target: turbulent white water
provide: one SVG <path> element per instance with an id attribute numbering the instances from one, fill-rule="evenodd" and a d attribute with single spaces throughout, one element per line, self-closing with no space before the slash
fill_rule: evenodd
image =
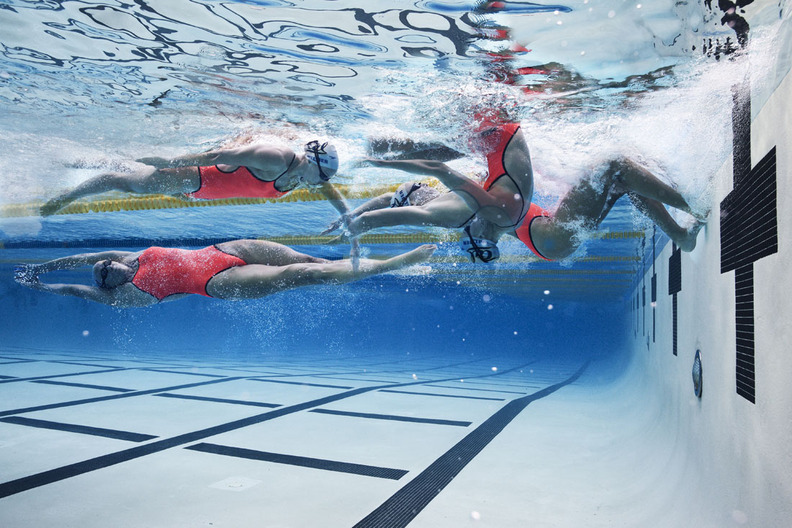
<path id="1" fill-rule="evenodd" d="M 13 0 L 0 6 L 0 106 L 0 184 L 4 188 L 0 204 L 41 200 L 92 175 L 96 169 L 69 168 L 74 162 L 103 167 L 122 167 L 125 159 L 200 150 L 242 132 L 294 146 L 317 134 L 333 135 L 343 155 L 341 180 L 362 185 L 404 179 L 403 175 L 354 167 L 353 160 L 364 154 L 367 138 L 379 135 L 398 135 L 442 142 L 466 152 L 468 133 L 477 110 L 506 106 L 520 119 L 529 138 L 537 176 L 536 195 L 556 196 L 611 155 L 627 154 L 640 159 L 691 197 L 704 197 L 709 177 L 727 158 L 731 147 L 731 85 L 751 68 L 756 93 L 767 93 L 789 69 L 789 8 L 786 1 L 757 1 L 736 11 L 750 24 L 753 41 L 741 60 L 722 52 L 736 43 L 736 31 L 720 20 L 725 14 L 710 2 L 687 1 L 577 0 L 562 2 L 506 2 L 506 10 L 487 14 L 478 3 L 446 1 L 385 2 L 254 1 L 220 2 L 197 0 L 176 3 L 160 0 L 139 3 L 62 1 L 33 2 Z M 471 158 L 456 164 L 470 174 L 482 171 L 482 160 Z M 491 53 L 515 49 L 504 62 L 493 59 Z M 507 40 L 487 39 L 500 28 Z M 508 83 L 497 77 L 505 69 L 513 75 Z"/>

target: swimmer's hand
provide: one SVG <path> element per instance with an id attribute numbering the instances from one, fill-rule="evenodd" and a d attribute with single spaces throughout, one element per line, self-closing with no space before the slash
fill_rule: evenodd
<path id="1" fill-rule="evenodd" d="M 36 268 L 34 265 L 24 264 L 26 265 L 18 265 L 14 267 L 14 275 L 15 281 L 25 286 L 32 287 L 40 282 Z"/>
<path id="2" fill-rule="evenodd" d="M 344 227 L 348 226 L 349 221 L 352 219 L 352 215 L 348 213 L 342 215 L 337 219 L 328 225 L 326 229 L 319 234 L 322 236 L 327 235 L 339 229 L 343 225 Z"/>
<path id="3" fill-rule="evenodd" d="M 137 162 L 157 168 L 171 168 L 174 166 L 172 160 L 166 158 L 158 157 L 145 157 L 134 160 Z"/>

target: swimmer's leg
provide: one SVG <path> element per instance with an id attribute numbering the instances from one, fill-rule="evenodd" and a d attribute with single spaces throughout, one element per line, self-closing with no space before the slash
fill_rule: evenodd
<path id="1" fill-rule="evenodd" d="M 287 246 L 274 242 L 264 240 L 244 239 L 220 243 L 216 247 L 224 252 L 240 258 L 250 265 L 283 266 L 301 263 L 326 263 L 330 261 L 298 252 Z"/>
<path id="2" fill-rule="evenodd" d="M 222 272 L 211 279 L 207 287 L 207 292 L 214 297 L 231 300 L 256 298 L 299 287 L 324 284 L 341 284 L 363 279 L 377 274 L 392 271 L 422 262 L 429 258 L 436 249 L 435 245 L 424 245 L 411 251 L 386 260 L 360 259 L 356 270 L 349 259 L 316 263 L 301 263 L 284 266 L 269 266 L 256 264 L 232 268 Z"/>
<path id="3" fill-rule="evenodd" d="M 48 201 L 41 207 L 41 214 L 45 216 L 53 214 L 75 200 L 84 197 L 111 191 L 117 191 L 141 194 L 176 194 L 196 191 L 200 186 L 200 177 L 196 167 L 187 167 L 175 169 L 157 169 L 151 166 L 145 166 L 132 172 L 108 172 L 89 179 L 79 185 L 73 190 L 63 193 Z"/>
<path id="4" fill-rule="evenodd" d="M 472 214 L 484 208 L 489 210 L 481 214 L 487 220 L 501 224 L 495 217 L 499 218 L 505 213 L 514 216 L 519 217 L 522 211 L 518 211 L 514 214 L 512 204 L 517 205 L 516 209 L 521 209 L 526 202 L 522 196 L 515 196 L 517 189 L 506 192 L 489 192 L 472 180 L 443 163 L 431 160 L 381 160 L 368 158 L 364 161 L 375 166 L 391 168 L 418 175 L 435 177 L 466 203 Z M 412 224 L 416 225 L 428 225 L 426 224 Z M 441 224 L 427 224 L 431 225 L 443 225 Z"/>
<path id="5" fill-rule="evenodd" d="M 368 231 L 379 228 L 403 225 L 420 226 L 433 226 L 451 228 L 458 228 L 471 217 L 473 212 L 458 195 L 447 193 L 421 206 L 410 206 L 394 208 L 387 208 L 365 212 L 349 222 L 348 229 L 352 237 Z"/>
<path id="6" fill-rule="evenodd" d="M 595 182 L 585 179 L 572 188 L 562 199 L 556 211 L 552 217 L 537 218 L 531 223 L 530 232 L 533 243 L 539 252 L 547 258 L 554 260 L 565 258 L 574 252 L 580 244 L 580 239 L 576 235 L 580 228 L 591 230 L 597 229 L 617 200 L 626 193 L 616 185 L 612 174 L 606 174 Z"/>
<path id="7" fill-rule="evenodd" d="M 669 213 L 661 202 L 631 193 L 628 196 L 637 209 L 647 216 L 650 219 L 682 250 L 688 252 L 693 251 L 696 246 L 698 233 L 706 223 L 697 219 L 690 228 L 684 228 L 677 223 Z"/>
<path id="8" fill-rule="evenodd" d="M 611 162 L 606 172 L 610 171 L 627 192 L 651 199 L 681 210 L 693 216 L 699 218 L 691 209 L 690 206 L 682 195 L 671 186 L 662 181 L 649 171 L 627 158 L 621 158 Z"/>

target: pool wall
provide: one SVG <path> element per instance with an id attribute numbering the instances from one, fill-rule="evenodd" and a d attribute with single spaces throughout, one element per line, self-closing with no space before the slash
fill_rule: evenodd
<path id="1" fill-rule="evenodd" d="M 789 292 L 792 222 L 785 212 L 792 206 L 790 131 L 792 127 L 792 76 L 787 75 L 764 104 L 753 99 L 753 121 L 750 108 L 739 97 L 735 99 L 735 154 L 714 177 L 711 217 L 693 253 L 678 253 L 670 242 L 658 249 L 652 266 L 650 250 L 645 275 L 639 279 L 632 297 L 633 327 L 632 363 L 628 376 L 639 390 L 630 396 L 647 401 L 646 410 L 665 426 L 656 428 L 674 445 L 674 463 L 686 466 L 679 489 L 693 489 L 693 495 L 679 499 L 701 501 L 701 508 L 717 512 L 718 526 L 788 526 L 792 508 L 792 394 L 790 390 L 792 325 L 792 296 Z M 694 393 L 692 370 L 697 349 L 702 357 L 703 388 L 700 399 Z M 771 161 L 774 148 L 776 158 L 775 175 Z M 777 233 L 774 239 L 773 224 L 777 219 Z M 750 149 L 750 160 L 743 156 Z"/>

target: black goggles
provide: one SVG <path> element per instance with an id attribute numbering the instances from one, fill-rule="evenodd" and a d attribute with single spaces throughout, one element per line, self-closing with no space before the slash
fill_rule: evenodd
<path id="1" fill-rule="evenodd" d="M 323 171 L 319 158 L 320 153 L 325 153 L 325 149 L 328 143 L 326 142 L 320 145 L 319 140 L 311 140 L 305 147 L 306 151 L 310 152 L 314 154 L 316 164 L 318 168 L 319 173 L 321 180 L 327 182 L 332 178 Z"/>

